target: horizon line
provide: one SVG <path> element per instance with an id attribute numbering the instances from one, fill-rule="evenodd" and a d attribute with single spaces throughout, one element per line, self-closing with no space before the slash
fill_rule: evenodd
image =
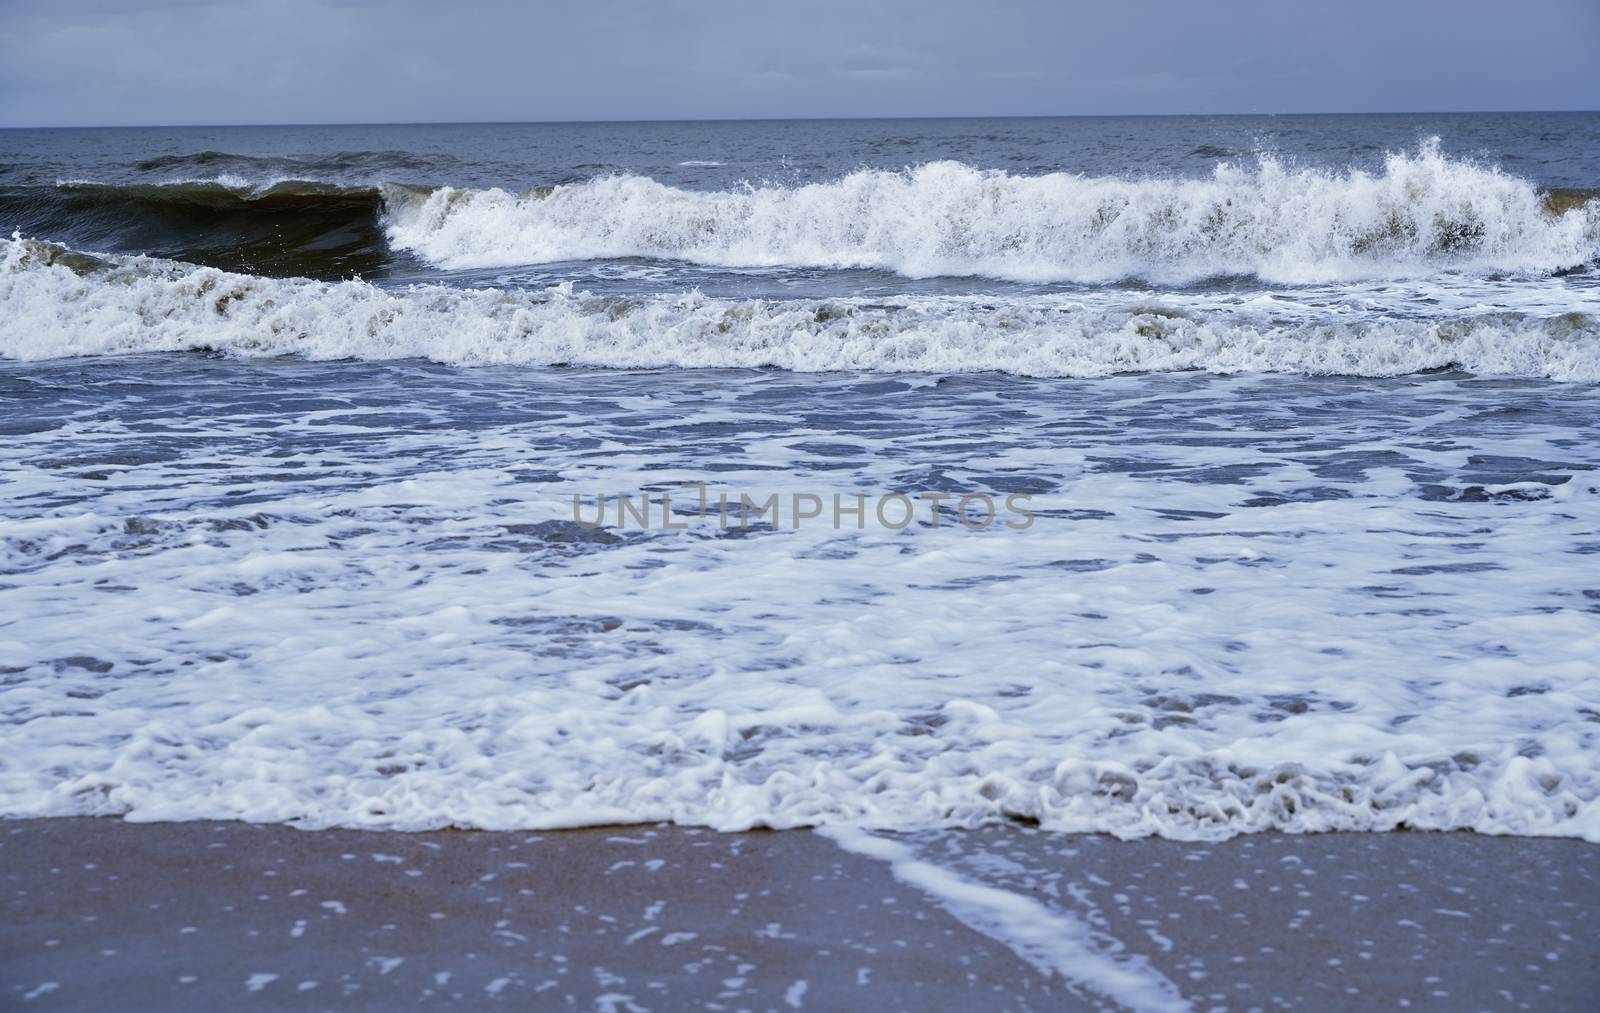
<path id="1" fill-rule="evenodd" d="M 531 126 L 746 123 L 869 122 L 988 120 L 1142 119 L 1203 118 L 1250 118 L 1366 116 L 1421 116 L 1580 115 L 1600 113 L 1600 109 L 1573 109 L 1483 109 L 1374 111 L 1163 113 L 1115 113 L 869 116 L 810 116 L 661 118 L 486 120 L 424 120 L 318 121 L 306 122 L 272 121 L 233 123 L 188 122 L 160 123 L 107 123 L 0 125 L 0 130 L 115 130 L 282 128 L 296 127 Z"/>

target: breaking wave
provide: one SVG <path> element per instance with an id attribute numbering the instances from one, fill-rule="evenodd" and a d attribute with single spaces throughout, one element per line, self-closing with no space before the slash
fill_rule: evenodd
<path id="1" fill-rule="evenodd" d="M 217 178 L 166 183 L 118 184 L 71 180 L 55 186 L 0 187 L 0 223 L 26 233 L 52 235 L 83 247 L 143 253 L 236 271 L 329 279 L 377 274 L 392 258 L 380 222 L 381 197 L 376 187 L 349 187 L 303 180 L 284 180 L 258 185 L 225 175 Z"/>
<path id="2" fill-rule="evenodd" d="M 430 284 L 389 290 L 364 282 L 265 278 L 143 257 L 92 256 L 39 240 L 0 240 L 0 301 L 9 311 L 0 323 L 0 355 L 20 359 L 205 349 L 243 356 L 295 355 L 313 359 L 424 359 L 453 364 L 579 364 L 614 367 L 776 367 L 795 370 L 995 371 L 1038 376 L 1097 376 L 1123 372 L 1190 370 L 1386 376 L 1454 366 L 1474 373 L 1580 381 L 1600 381 L 1600 322 L 1593 314 L 1504 312 L 1422 319 L 1381 316 L 1291 319 L 1242 311 L 1189 312 L 1159 308 L 1097 308 L 1051 296 L 1019 298 L 924 297 L 887 304 L 856 300 L 725 300 L 693 293 L 629 298 L 592 296 L 563 285 L 543 290 L 464 289 Z"/>
<path id="3" fill-rule="evenodd" d="M 0 188 L 0 228 L 59 239 L 76 247 L 140 253 L 253 274 L 324 279 L 379 276 L 412 255 L 450 270 L 638 257 L 730 268 L 873 269 L 910 277 L 965 276 L 1027 282 L 1105 283 L 1131 279 L 1182 285 L 1217 277 L 1246 276 L 1287 284 L 1416 277 L 1446 272 L 1543 275 L 1600 263 L 1600 201 L 1595 190 L 1540 191 L 1525 180 L 1468 162 L 1446 159 L 1432 142 L 1412 154 L 1390 156 L 1382 173 L 1293 169 L 1266 157 L 1251 167 L 1224 163 L 1206 179 L 1137 179 L 1053 174 L 1025 177 L 943 161 L 899 172 L 861 170 L 831 182 L 710 192 L 675 188 L 645 177 L 621 173 L 523 191 L 317 181 L 387 178 L 412 166 L 399 152 L 349 153 L 308 160 L 251 157 L 211 151 L 154 158 L 135 166 L 143 172 L 193 174 L 162 182 L 112 183 L 78 181 Z"/>
<path id="4" fill-rule="evenodd" d="M 1018 281 L 1099 283 L 1131 278 L 1182 284 L 1213 277 L 1252 275 L 1269 282 L 1293 284 L 1424 275 L 1444 271 L 1547 274 L 1600 259 L 1600 204 L 1551 199 L 1526 181 L 1477 164 L 1445 158 L 1433 140 L 1411 154 L 1391 154 L 1381 174 L 1293 169 L 1267 157 L 1253 167 L 1219 165 L 1209 179 L 1133 179 L 1062 174 L 1019 176 L 942 161 L 897 173 L 863 169 L 831 183 L 709 192 L 676 189 L 642 176 L 620 175 L 520 194 L 498 189 L 384 189 L 391 243 L 448 269 L 465 269 L 618 257 L 670 258 L 711 266 L 882 269 L 913 277 L 982 276 Z"/>

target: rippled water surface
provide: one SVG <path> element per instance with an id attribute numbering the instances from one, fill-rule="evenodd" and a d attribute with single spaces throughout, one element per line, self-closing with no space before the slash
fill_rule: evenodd
<path id="1" fill-rule="evenodd" d="M 1597 116 L 1568 115 L 0 132 L 0 271 L 0 814 L 271 820 L 384 827 L 541 827 L 662 820 L 730 828 L 848 823 L 901 829 L 1013 820 L 1055 829 L 1207 838 L 1260 829 L 1452 828 L 1600 837 L 1600 223 Z"/>
<path id="2" fill-rule="evenodd" d="M 8 805 L 15 811 L 119 811 L 408 826 L 512 826 L 671 818 L 725 827 L 859 819 L 888 826 L 1012 816 L 1052 826 L 1190 835 L 1265 827 L 1469 826 L 1515 832 L 1594 833 L 1600 523 L 1595 387 L 1440 375 L 1397 380 L 1179 375 L 1074 381 L 733 371 L 537 370 L 149 357 L 6 367 L 5 630 Z M 694 481 L 734 497 L 950 492 L 1026 496 L 1033 526 L 968 528 L 947 500 L 901 530 L 820 520 L 698 517 Z M 599 498 L 644 490 L 673 494 L 683 530 L 580 527 Z"/>

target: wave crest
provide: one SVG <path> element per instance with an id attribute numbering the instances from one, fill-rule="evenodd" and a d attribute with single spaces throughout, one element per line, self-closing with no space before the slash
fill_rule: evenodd
<path id="1" fill-rule="evenodd" d="M 141 257 L 90 257 L 47 242 L 0 239 L 1 355 L 22 359 L 204 349 L 246 356 L 295 355 L 315 359 L 424 358 L 449 364 L 578 364 L 613 367 L 776 367 L 803 371 L 866 370 L 921 372 L 993 371 L 1038 376 L 1098 376 L 1122 372 L 1188 370 L 1389 376 L 1454 366 L 1476 373 L 1584 381 L 1600 381 L 1600 320 L 1583 312 L 1548 316 L 1509 312 L 1423 320 L 1386 317 L 1293 321 L 1228 312 L 1184 314 L 1157 307 L 1094 308 L 1049 296 L 992 300 L 958 297 L 919 298 L 886 305 L 857 300 L 768 302 L 713 299 L 694 293 L 628 299 L 586 295 L 564 285 L 538 291 L 417 286 L 389 291 L 357 280 L 335 283 L 257 277 Z"/>
<path id="2" fill-rule="evenodd" d="M 424 157 L 397 150 L 331 152 L 315 156 L 251 155 L 214 150 L 202 150 L 197 152 L 162 155 L 135 162 L 131 167 L 139 172 L 158 173 L 229 174 L 257 179 L 287 176 L 314 176 L 330 173 L 347 173 L 409 171 L 426 171 L 435 167 L 439 160 L 438 156 Z"/>
<path id="3" fill-rule="evenodd" d="M 0 187 L 0 221 L 30 233 L 57 236 L 90 248 L 146 253 L 228 269 L 271 274 L 332 278 L 376 274 L 392 260 L 380 223 L 380 194 L 376 187 L 352 187 L 297 179 L 255 184 L 223 175 L 217 178 L 158 183 L 109 184 L 90 181 L 67 181 L 52 187 Z"/>
<path id="4" fill-rule="evenodd" d="M 1588 202 L 1556 214 L 1533 184 L 1493 169 L 1443 157 L 1435 139 L 1412 154 L 1391 154 L 1381 174 L 1291 169 L 1268 157 L 1252 168 L 1221 164 L 1207 180 L 1097 178 L 1064 174 L 1020 176 L 943 161 L 898 173 L 864 169 L 831 183 L 712 192 L 675 189 L 645 177 L 621 175 L 519 195 L 500 190 L 385 191 L 390 242 L 446 268 L 461 269 L 634 256 L 676 259 L 713 266 L 883 269 L 912 277 L 985 276 L 1011 280 L 1097 283 L 1129 278 L 1181 284 L 1215 276 L 1250 275 L 1281 284 L 1412 276 L 1441 270 L 1548 273 L 1600 258 L 1600 208 Z"/>

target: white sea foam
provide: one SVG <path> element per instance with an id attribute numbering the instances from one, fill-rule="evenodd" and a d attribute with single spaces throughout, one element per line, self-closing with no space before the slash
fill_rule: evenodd
<path id="1" fill-rule="evenodd" d="M 858 171 L 836 181 L 791 187 L 766 185 L 713 193 L 676 189 L 644 177 L 623 175 L 523 194 L 446 187 L 427 193 L 393 187 L 387 193 L 390 242 L 447 268 L 462 269 L 631 256 L 666 258 L 727 267 L 881 268 L 914 277 L 973 275 L 1019 280 L 1100 282 L 1128 277 L 1178 283 L 1221 275 L 1248 275 L 1283 283 L 1418 276 L 1441 271 L 1544 273 L 1589 262 L 1600 255 L 1600 213 L 1593 204 L 1552 215 L 1532 184 L 1494 169 L 1444 157 L 1435 140 L 1411 154 L 1391 154 L 1381 174 L 1293 169 L 1267 157 L 1253 167 L 1221 164 L 1207 180 L 1139 179 L 1069 175 L 1016 176 L 953 162 L 930 163 L 904 172 Z"/>
<path id="2" fill-rule="evenodd" d="M 1173 982 L 1154 969 L 1144 957 L 1120 952 L 1121 945 L 1103 936 L 1075 914 L 1048 906 L 1036 898 L 974 881 L 952 870 L 921 859 L 909 845 L 849 828 L 830 828 L 822 832 L 846 850 L 886 861 L 897 879 L 929 894 L 967 926 L 1002 943 L 1045 974 L 1057 975 L 1107 997 L 1123 1007 L 1143 1013 L 1178 1013 L 1192 1009 Z"/>
<path id="3" fill-rule="evenodd" d="M 274 177 L 257 180 L 248 179 L 234 173 L 221 173 L 207 176 L 177 178 L 142 184 L 116 184 L 88 178 L 57 179 L 55 184 L 58 188 L 67 190 L 86 189 L 98 189 L 107 190 L 143 188 L 155 191 L 168 190 L 175 191 L 200 187 L 213 187 L 246 196 L 266 191 L 282 183 L 292 181 L 287 177 Z"/>
<path id="4" fill-rule="evenodd" d="M 1427 293 L 1434 309 L 1456 297 L 1461 313 L 1435 317 L 1302 302 L 1260 293 L 1239 297 L 1167 294 L 1154 306 L 1126 293 L 998 298 L 916 297 L 889 306 L 860 300 L 738 301 L 689 294 L 622 298 L 589 296 L 564 285 L 537 291 L 418 286 L 390 291 L 362 282 L 327 283 L 262 278 L 142 258 L 111 257 L 87 260 L 50 244 L 16 238 L 0 242 L 0 355 L 21 359 L 207 348 L 245 356 L 296 355 L 314 359 L 389 359 L 415 357 L 459 365 L 568 363 L 621 367 L 776 367 L 809 371 L 856 369 L 911 372 L 998 371 L 1040 376 L 1097 376 L 1121 372 L 1200 369 L 1216 372 L 1258 371 L 1389 376 L 1454 365 L 1476 373 L 1569 380 L 1600 379 L 1600 300 L 1563 291 L 1554 300 L 1535 289 L 1519 307 L 1473 313 L 1474 299 Z"/>
<path id="5" fill-rule="evenodd" d="M 137 363 L 3 364 L 17 407 L 0 453 L 0 721 L 0 816 L 118 814 L 137 819 L 229 818 L 408 829 L 453 825 L 519 829 L 662 819 L 729 829 L 854 824 L 888 829 L 1032 819 L 1053 830 L 1215 839 L 1246 831 L 1423 828 L 1600 837 L 1600 630 L 1593 554 L 1600 502 L 1594 450 L 1581 436 L 1594 391 L 1435 378 L 1380 385 L 1274 377 L 1126 377 L 1088 383 L 827 375 L 570 372 L 156 360 Z M 585 536 L 572 526 L 570 498 L 708 480 L 737 494 L 1000 486 L 1036 482 L 1038 522 L 1028 531 L 810 526 L 724 535 L 711 517 L 680 530 Z"/>

